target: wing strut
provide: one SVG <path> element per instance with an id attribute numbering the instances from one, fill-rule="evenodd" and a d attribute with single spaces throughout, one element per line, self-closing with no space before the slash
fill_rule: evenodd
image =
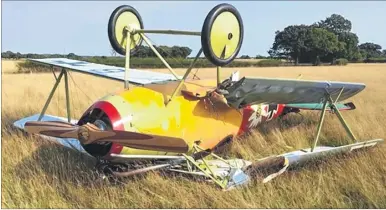
<path id="1" fill-rule="evenodd" d="M 47 109 L 56 90 L 64 74 L 65 85 L 66 103 L 67 115 L 68 121 L 69 123 L 71 122 L 70 101 L 69 94 L 68 77 L 68 73 L 66 69 L 64 68 L 62 68 L 61 72 L 57 78 L 56 77 L 54 71 L 54 67 L 52 67 L 52 70 L 54 74 L 56 81 L 45 104 L 39 116 L 38 121 L 41 121 Z"/>
<path id="2" fill-rule="evenodd" d="M 318 125 L 317 129 L 317 133 L 315 137 L 313 145 L 311 149 L 311 152 L 313 152 L 316 146 L 319 139 L 320 134 L 327 108 L 328 105 L 334 114 L 335 112 L 336 114 L 336 115 L 350 137 L 354 141 L 358 142 L 357 138 L 355 136 L 345 120 L 344 119 L 336 105 L 336 103 L 341 95 L 344 89 L 344 88 L 345 87 L 341 88 L 340 92 L 335 101 L 333 101 L 333 100 L 330 93 L 328 93 L 327 89 L 323 100 L 323 106 Z"/>

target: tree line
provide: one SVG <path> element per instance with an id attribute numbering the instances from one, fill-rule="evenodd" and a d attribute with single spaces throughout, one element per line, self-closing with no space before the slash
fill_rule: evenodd
<path id="1" fill-rule="evenodd" d="M 20 52 L 15 53 L 11 51 L 1 52 L 2 58 L 13 59 L 30 58 L 34 59 L 49 58 L 59 58 L 80 59 L 83 57 L 91 57 L 89 56 L 80 56 L 73 53 L 70 53 L 66 55 L 60 54 L 42 54 L 30 53 L 24 54 L 18 53 Z M 161 55 L 165 58 L 186 58 L 190 55 L 192 51 L 189 47 L 181 46 L 173 46 L 171 47 L 167 46 L 162 45 L 158 46 L 154 46 Z M 156 57 L 156 56 L 150 47 L 141 45 L 131 54 L 132 57 L 143 58 L 152 57 Z M 108 56 L 98 56 L 97 57 L 105 58 Z M 114 53 L 112 53 L 112 56 L 117 55 Z"/>
<path id="2" fill-rule="evenodd" d="M 386 50 L 381 51 L 382 47 L 378 44 L 367 42 L 359 44 L 359 38 L 355 33 L 351 32 L 352 26 L 351 21 L 338 14 L 333 14 L 324 20 L 315 23 L 311 25 L 307 25 L 303 24 L 299 25 L 291 25 L 284 28 L 283 30 L 275 32 L 274 42 L 268 53 L 273 58 L 290 58 L 295 64 L 302 63 L 313 63 L 314 65 L 318 65 L 322 62 L 329 62 L 333 63 L 336 59 L 345 59 L 348 61 L 355 62 L 373 58 L 386 58 Z"/>

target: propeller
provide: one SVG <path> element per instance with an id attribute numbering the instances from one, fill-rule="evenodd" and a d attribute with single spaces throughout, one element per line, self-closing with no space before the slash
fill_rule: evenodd
<path id="1" fill-rule="evenodd" d="M 81 143 L 85 145 L 98 142 L 112 142 L 121 144 L 122 146 L 126 146 L 138 149 L 151 150 L 169 152 L 186 153 L 188 150 L 188 146 L 184 140 L 180 138 L 145 134 L 127 131 L 111 130 L 107 131 L 101 130 L 93 124 L 89 123 L 80 126 L 58 121 L 31 121 L 25 123 L 25 129 L 27 132 L 49 136 L 63 138 L 73 138 L 78 139 Z"/>

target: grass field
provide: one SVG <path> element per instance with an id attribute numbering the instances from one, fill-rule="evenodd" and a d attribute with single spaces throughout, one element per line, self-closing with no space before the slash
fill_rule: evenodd
<path id="1" fill-rule="evenodd" d="M 91 182 L 94 177 L 93 168 L 94 161 L 57 145 L 23 133 L 10 126 L 17 119 L 40 112 L 54 82 L 53 73 L 31 74 L 9 74 L 2 71 L 2 86 L 2 208 L 386 208 L 386 145 L 326 161 L 297 170 L 288 172 L 265 184 L 253 181 L 246 187 L 225 192 L 221 191 L 213 184 L 180 177 L 165 177 L 156 173 L 150 173 L 142 179 L 134 179 L 119 185 Z M 350 64 L 344 67 L 334 66 L 313 67 L 257 68 L 222 68 L 222 78 L 228 77 L 233 70 L 240 70 L 241 75 L 272 77 L 295 78 L 302 73 L 302 79 L 314 79 L 362 82 L 367 84 L 367 88 L 352 99 L 358 109 L 342 113 L 358 137 L 363 140 L 386 137 L 386 117 L 385 113 L 386 95 L 386 64 Z M 304 119 L 294 114 L 286 124 L 276 121 L 259 127 L 250 137 L 233 142 L 228 149 L 231 155 L 253 160 L 271 155 L 308 147 L 315 132 L 319 112 L 309 112 L 303 111 Z M 92 102 L 108 93 L 116 91 L 123 87 L 122 83 L 75 73 L 71 73 L 70 85 L 72 100 L 73 117 L 79 117 Z M 350 142 L 343 129 L 335 118 L 328 114 L 320 140 L 320 144 L 339 145 Z M 65 107 L 64 84 L 61 84 L 47 112 L 51 114 L 65 116 Z M 198 70 L 199 78 L 215 77 L 215 68 Z M 181 75 L 183 70 L 175 70 Z M 168 70 L 156 69 L 163 72 Z"/>
<path id="2" fill-rule="evenodd" d="M 16 71 L 17 69 L 17 64 L 21 62 L 23 62 L 23 60 L 17 60 L 19 61 L 11 60 L 2 60 L 2 73 L 11 73 Z"/>

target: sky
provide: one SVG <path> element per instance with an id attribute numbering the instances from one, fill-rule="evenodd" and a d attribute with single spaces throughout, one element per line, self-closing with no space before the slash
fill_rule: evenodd
<path id="1" fill-rule="evenodd" d="M 107 30 L 108 20 L 112 11 L 117 7 L 124 4 L 130 5 L 137 9 L 143 20 L 145 29 L 172 29 L 200 31 L 207 13 L 216 5 L 222 3 L 229 3 L 235 6 L 241 14 L 244 25 L 244 41 L 239 55 L 266 55 L 274 40 L 275 31 L 284 29 L 287 25 L 302 24 L 310 24 L 324 19 L 334 13 L 339 14 L 350 20 L 353 26 L 351 31 L 358 35 L 360 43 L 371 42 L 379 44 L 386 50 L 386 1 L 223 1 L 91 1 L 2 1 L 2 52 L 9 50 L 22 53 L 56 53 L 63 54 L 74 53 L 78 55 L 111 55 L 111 47 L 108 39 Z M 157 45 L 170 45 L 189 46 L 193 51 L 190 56 L 196 55 L 201 46 L 200 37 L 190 36 L 185 36 L 149 34 L 150 39 Z"/>

